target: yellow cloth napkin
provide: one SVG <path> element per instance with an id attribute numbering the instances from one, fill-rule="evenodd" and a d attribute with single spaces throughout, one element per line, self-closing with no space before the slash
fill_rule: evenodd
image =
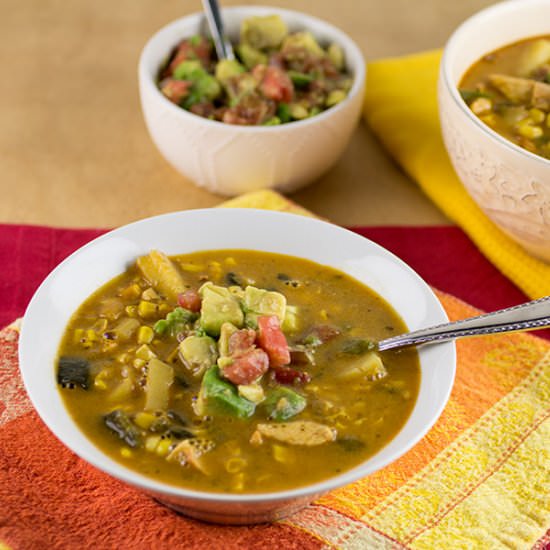
<path id="1" fill-rule="evenodd" d="M 532 299 L 550 295 L 550 266 L 532 257 L 494 225 L 468 194 L 455 173 L 445 149 L 440 130 L 437 102 L 437 80 L 441 53 L 439 50 L 405 57 L 369 62 L 367 74 L 367 89 L 364 107 L 364 115 L 375 133 L 402 167 L 445 214 L 465 231 L 488 259 Z"/>

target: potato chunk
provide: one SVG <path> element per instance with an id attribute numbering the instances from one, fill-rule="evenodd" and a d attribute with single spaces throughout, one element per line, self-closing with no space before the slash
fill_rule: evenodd
<path id="1" fill-rule="evenodd" d="M 336 430 L 328 426 L 312 421 L 295 421 L 286 423 L 274 423 L 258 424 L 257 431 L 263 436 L 293 445 L 314 446 L 334 441 L 336 437 Z"/>
<path id="2" fill-rule="evenodd" d="M 172 302 L 177 303 L 178 295 L 186 290 L 186 286 L 182 276 L 175 265 L 172 262 L 164 253 L 154 250 L 148 254 L 137 259 L 137 266 L 145 278 L 157 292 L 164 296 Z"/>

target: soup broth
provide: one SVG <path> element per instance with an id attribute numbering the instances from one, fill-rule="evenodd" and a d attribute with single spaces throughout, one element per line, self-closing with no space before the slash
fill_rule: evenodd
<path id="1" fill-rule="evenodd" d="M 244 493 L 279 491 L 317 482 L 351 469 L 381 449 L 398 433 L 412 411 L 418 392 L 420 373 L 417 351 L 411 349 L 377 354 L 372 343 L 407 330 L 402 320 L 381 297 L 343 272 L 293 257 L 247 250 L 227 250 L 192 253 L 169 258 L 154 251 L 88 298 L 72 317 L 60 345 L 57 372 L 61 395 L 70 414 L 86 435 L 106 454 L 139 473 L 173 485 L 205 491 Z"/>
<path id="2" fill-rule="evenodd" d="M 526 40 L 509 45 L 486 55 L 472 66 L 463 77 L 459 86 L 461 95 L 475 115 L 497 132 L 514 143 L 545 158 L 550 159 L 550 35 Z"/>

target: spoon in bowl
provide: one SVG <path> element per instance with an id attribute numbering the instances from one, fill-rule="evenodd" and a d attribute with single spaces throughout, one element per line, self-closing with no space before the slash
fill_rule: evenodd
<path id="1" fill-rule="evenodd" d="M 217 0 L 202 0 L 202 2 L 210 32 L 213 39 L 217 55 L 219 60 L 231 60 L 235 59 L 233 49 L 230 42 L 225 36 L 222 18 L 221 17 L 221 11 Z"/>
<path id="2" fill-rule="evenodd" d="M 481 335 L 546 328 L 550 327 L 550 296 L 519 305 L 463 320 L 442 324 L 389 338 L 379 341 L 377 347 L 379 351 L 383 351 L 428 343 L 443 342 L 458 338 Z"/>

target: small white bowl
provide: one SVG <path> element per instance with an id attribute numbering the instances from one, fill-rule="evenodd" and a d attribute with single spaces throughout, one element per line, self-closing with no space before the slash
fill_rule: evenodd
<path id="1" fill-rule="evenodd" d="M 289 515 L 323 493 L 374 472 L 394 461 L 419 441 L 436 421 L 448 399 L 454 379 L 456 357 L 454 343 L 446 343 L 420 348 L 421 380 L 417 402 L 406 424 L 393 440 L 371 458 L 353 469 L 321 482 L 291 490 L 260 494 L 227 494 L 204 492 L 176 487 L 136 473 L 102 453 L 80 430 L 65 409 L 56 383 L 55 361 L 61 338 L 71 315 L 92 292 L 125 270 L 136 258 L 152 249 L 160 249 L 171 255 L 202 250 L 237 249 L 260 250 L 302 257 L 344 271 L 370 287 L 392 305 L 411 330 L 446 322 L 447 317 L 440 303 L 427 284 L 410 268 L 395 256 L 371 241 L 329 223 L 296 215 L 248 209 L 209 209 L 173 213 L 146 219 L 117 229 L 92 241 L 70 256 L 49 275 L 34 295 L 25 314 L 19 345 L 20 368 L 27 391 L 35 408 L 47 426 L 68 448 L 99 469 L 146 492 L 166 504 L 192 517 L 214 522 L 237 524 L 272 521 Z"/>
<path id="2" fill-rule="evenodd" d="M 180 39 L 204 32 L 204 16 L 200 12 L 177 20 L 160 29 L 145 45 L 139 61 L 139 84 L 141 103 L 147 127 L 159 151 L 175 169 L 198 185 L 218 194 L 229 196 L 265 188 L 272 188 L 285 192 L 291 192 L 315 180 L 336 162 L 347 145 L 360 114 L 364 93 L 366 67 L 362 52 L 349 36 L 333 26 L 310 15 L 274 7 L 249 6 L 222 9 L 222 14 L 227 35 L 236 42 L 241 21 L 251 16 L 277 14 L 281 16 L 291 31 L 309 29 L 322 44 L 335 42 L 343 48 L 348 71 L 353 75 L 354 82 L 347 98 L 339 104 L 309 119 L 275 126 L 237 126 L 209 120 L 190 113 L 172 103 L 158 90 L 156 82 L 159 69 Z"/>
<path id="3" fill-rule="evenodd" d="M 458 175 L 472 197 L 495 224 L 532 254 L 550 263 L 550 161 L 518 146 L 498 134 L 474 115 L 459 94 L 458 86 L 465 72 L 477 61 L 487 54 L 499 48 L 527 38 L 550 34 L 550 2 L 546 0 L 512 0 L 500 3 L 483 10 L 464 22 L 454 33 L 446 44 L 440 70 L 438 93 L 440 118 L 445 144 Z"/>

